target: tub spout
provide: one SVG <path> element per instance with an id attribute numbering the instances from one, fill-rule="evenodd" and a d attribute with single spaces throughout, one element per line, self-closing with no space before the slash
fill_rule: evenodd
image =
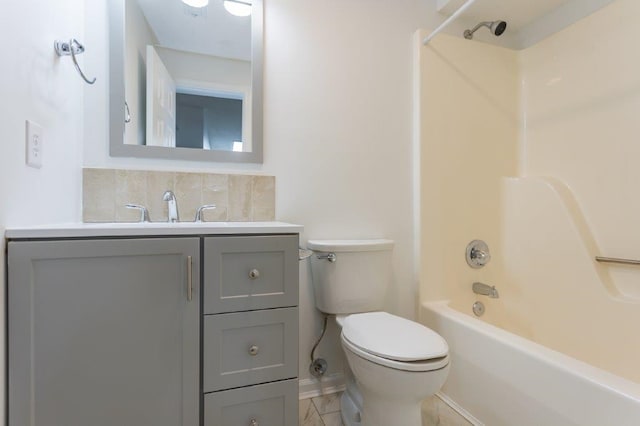
<path id="1" fill-rule="evenodd" d="M 499 298 L 499 294 L 495 286 L 490 286 L 486 284 L 478 282 L 474 282 L 472 286 L 472 291 L 476 294 L 488 296 L 491 298 Z"/>

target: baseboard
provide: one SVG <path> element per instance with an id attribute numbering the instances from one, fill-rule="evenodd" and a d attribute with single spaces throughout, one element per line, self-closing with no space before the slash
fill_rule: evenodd
<path id="1" fill-rule="evenodd" d="M 442 401 L 449 406 L 461 416 L 465 418 L 468 421 L 474 426 L 486 426 L 477 419 L 466 410 L 446 395 L 438 391 L 435 395 Z"/>
<path id="2" fill-rule="evenodd" d="M 326 395 L 339 392 L 345 390 L 345 382 L 343 373 L 336 373 L 317 379 L 315 378 L 299 379 L 299 399 L 306 399 L 323 395 Z"/>

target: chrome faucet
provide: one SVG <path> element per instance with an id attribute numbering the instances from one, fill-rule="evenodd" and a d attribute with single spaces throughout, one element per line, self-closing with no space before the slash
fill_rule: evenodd
<path id="1" fill-rule="evenodd" d="M 499 294 L 495 286 L 490 286 L 486 284 L 478 282 L 474 282 L 472 286 L 472 291 L 476 294 L 488 296 L 491 298 L 499 298 Z"/>
<path id="2" fill-rule="evenodd" d="M 179 221 L 179 214 L 178 210 L 177 201 L 175 195 L 172 191 L 168 190 L 163 194 L 163 201 L 167 201 L 168 213 L 168 222 L 173 223 Z"/>

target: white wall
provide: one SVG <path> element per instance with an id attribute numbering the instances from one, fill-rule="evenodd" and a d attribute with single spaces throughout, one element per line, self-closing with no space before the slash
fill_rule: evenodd
<path id="1" fill-rule="evenodd" d="M 435 13 L 435 1 L 415 0 L 364 0 L 315 2 L 308 0 L 267 0 L 265 6 L 265 133 L 263 165 L 239 165 L 117 158 L 108 157 L 106 102 L 108 91 L 86 93 L 87 116 L 84 166 L 159 169 L 191 169 L 207 171 L 248 171 L 276 175 L 276 219 L 304 224 L 303 242 L 310 238 L 360 238 L 383 237 L 395 239 L 394 261 L 395 283 L 389 302 L 389 310 L 413 318 L 417 301 L 417 282 L 413 272 L 412 139 L 412 35 L 417 28 L 434 28 L 443 18 Z M 300 326 L 301 330 L 300 377 L 308 377 L 308 354 L 320 327 L 320 319 L 314 305 L 307 265 L 303 263 L 301 271 Z M 87 8 L 87 37 L 93 44 L 106 46 L 104 5 L 93 1 Z M 342 369 L 342 358 L 336 334 L 333 330 L 317 353 L 329 360 L 331 373 Z M 93 66 L 106 76 L 106 63 Z"/>
<path id="2" fill-rule="evenodd" d="M 2 119 L 0 130 L 0 231 L 7 227 L 48 223 L 77 221 L 80 217 L 80 177 L 82 153 L 83 91 L 84 85 L 73 66 L 71 58 L 58 58 L 53 51 L 53 40 L 75 38 L 83 42 L 83 20 L 84 2 L 80 0 L 64 0 L 55 2 L 26 0 L 19 2 L 5 2 L 0 19 L 0 37 L 10 44 L 2 61 L 2 77 L 0 81 L 0 115 Z M 25 119 L 34 120 L 44 128 L 43 168 L 39 169 L 26 168 L 25 163 Z M 0 329 L 4 340 L 4 294 L 2 290 L 0 297 Z M 89 44 L 84 56 L 99 54 Z M 0 278 L 4 282 L 4 255 L 0 265 Z M 5 418 L 5 406 L 3 402 L 0 406 L 0 420 Z M 4 345 L 1 346 L 0 363 L 4 365 Z M 5 386 L 0 388 L 0 400 L 4 400 Z M 5 382 L 3 367 L 0 371 L 0 381 Z M 92 70 L 87 68 L 87 73 L 91 76 Z"/>
<path id="3" fill-rule="evenodd" d="M 414 30 L 424 24 L 427 14 L 423 1 L 341 1 L 317 2 L 293 0 L 268 1 L 266 9 L 265 108 L 265 169 L 277 176 L 276 207 L 278 219 L 305 224 L 304 238 L 360 238 L 385 237 L 395 240 L 394 261 L 395 286 L 389 301 L 389 310 L 413 318 L 417 293 L 416 279 L 413 273 L 412 178 L 412 134 L 411 41 Z M 310 278 L 303 273 L 301 283 L 301 377 L 307 376 L 308 354 L 319 327 L 318 315 L 314 307 Z M 341 355 L 336 334 L 333 329 L 318 354 L 327 357 L 332 372 L 341 364 L 332 361 Z"/>

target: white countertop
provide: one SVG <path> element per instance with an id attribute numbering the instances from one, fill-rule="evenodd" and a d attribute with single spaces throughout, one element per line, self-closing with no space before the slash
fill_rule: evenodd
<path id="1" fill-rule="evenodd" d="M 200 223 L 188 222 L 167 223 L 163 222 L 153 222 L 151 223 L 78 223 L 60 224 L 6 229 L 5 237 L 9 239 L 33 239 L 56 238 L 143 236 L 213 235 L 248 234 L 268 234 L 301 233 L 304 226 L 280 222 L 204 222 Z"/>

